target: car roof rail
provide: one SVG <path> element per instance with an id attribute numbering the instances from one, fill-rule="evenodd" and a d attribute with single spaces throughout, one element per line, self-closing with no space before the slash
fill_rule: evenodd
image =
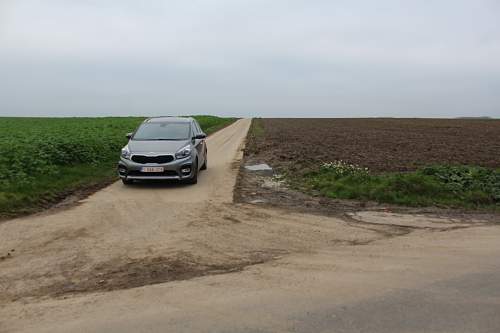
<path id="1" fill-rule="evenodd" d="M 150 117 L 146 118 L 143 122 L 149 122 L 155 119 L 162 118 L 181 118 L 190 121 L 195 121 L 195 119 L 193 117 L 189 116 L 177 116 L 169 115 L 167 116 L 158 116 Z"/>

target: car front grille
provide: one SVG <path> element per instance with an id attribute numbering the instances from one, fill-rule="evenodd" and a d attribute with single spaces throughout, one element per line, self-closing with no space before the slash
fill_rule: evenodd
<path id="1" fill-rule="evenodd" d="M 134 162 L 142 164 L 152 163 L 159 164 L 163 164 L 171 162 L 174 160 L 174 157 L 171 155 L 147 156 L 145 155 L 133 155 L 131 159 Z"/>
<path id="2" fill-rule="evenodd" d="M 167 176 L 178 176 L 178 174 L 176 171 L 172 170 L 166 170 L 163 172 L 148 172 L 134 171 L 130 171 L 128 172 L 128 176 L 148 176 L 155 177 L 160 176 L 158 177 Z"/>

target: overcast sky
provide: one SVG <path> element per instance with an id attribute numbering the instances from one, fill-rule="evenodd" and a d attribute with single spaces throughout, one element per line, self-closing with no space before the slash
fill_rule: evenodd
<path id="1" fill-rule="evenodd" d="M 147 0 L 0 0 L 0 115 L 19 116 L 64 116 L 202 114 L 291 117 L 307 116 L 336 117 L 392 116 L 411 117 L 500 116 L 500 1 L 496 0 L 200 0 Z"/>

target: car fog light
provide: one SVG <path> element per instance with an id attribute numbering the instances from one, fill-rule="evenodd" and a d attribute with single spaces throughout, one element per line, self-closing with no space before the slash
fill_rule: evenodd
<path id="1" fill-rule="evenodd" d="M 127 169 L 123 167 L 119 167 L 118 170 L 120 174 L 125 174 L 127 173 Z"/>
<path id="2" fill-rule="evenodd" d="M 182 168 L 181 171 L 182 173 L 186 174 L 190 173 L 191 169 L 190 167 L 184 167 L 186 168 Z"/>

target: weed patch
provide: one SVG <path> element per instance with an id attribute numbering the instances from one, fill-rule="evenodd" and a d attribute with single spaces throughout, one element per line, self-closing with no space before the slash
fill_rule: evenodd
<path id="1" fill-rule="evenodd" d="M 331 198 L 367 200 L 411 206 L 436 206 L 476 208 L 483 207 L 500 207 L 500 171 L 476 166 L 453 166 L 441 165 L 422 168 L 412 172 L 372 174 L 367 169 L 354 165 L 339 161 L 322 165 L 319 170 L 306 173 L 303 177 L 290 179 L 293 186 L 308 191 L 316 191 L 323 195 Z"/>

